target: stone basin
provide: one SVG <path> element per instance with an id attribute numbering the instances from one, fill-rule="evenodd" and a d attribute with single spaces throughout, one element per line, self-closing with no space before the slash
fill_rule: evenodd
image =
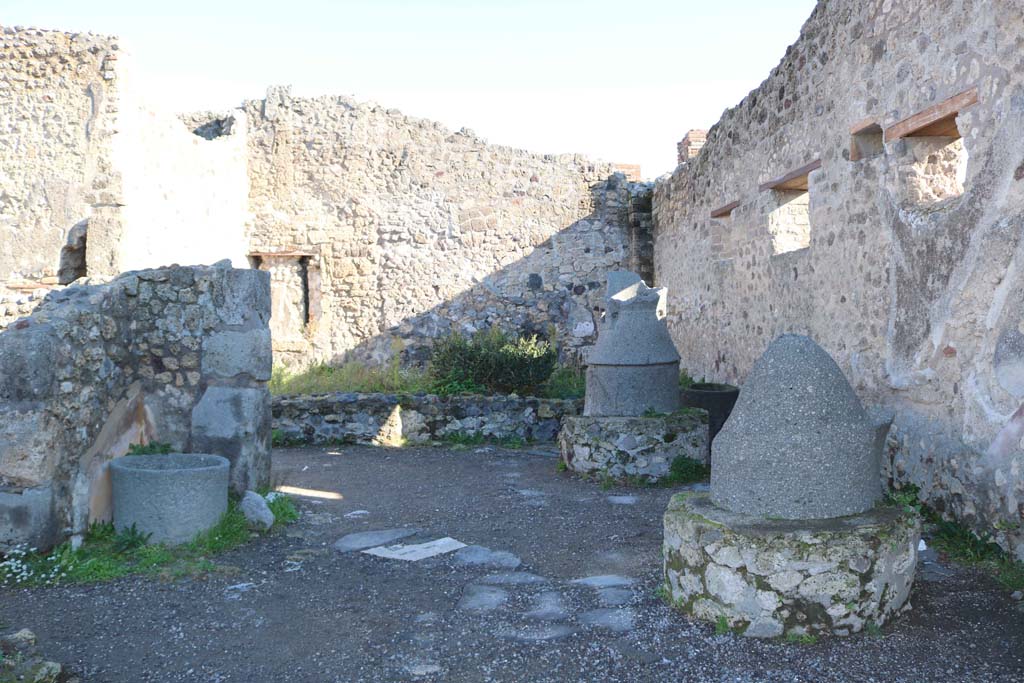
<path id="1" fill-rule="evenodd" d="M 120 532 L 134 525 L 138 531 L 151 535 L 150 542 L 176 545 L 193 540 L 196 535 L 213 527 L 227 510 L 230 461 L 218 455 L 171 453 L 166 454 L 130 455 L 115 459 L 110 464 L 113 498 L 113 520 L 116 529 Z"/>

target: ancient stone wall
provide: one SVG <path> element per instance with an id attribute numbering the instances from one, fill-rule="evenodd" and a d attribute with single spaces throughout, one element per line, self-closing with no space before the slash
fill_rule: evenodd
<path id="1" fill-rule="evenodd" d="M 1011 0 L 868 0 L 830 0 L 819 3 L 796 42 L 763 84 L 721 117 L 699 154 L 658 184 L 655 191 L 655 280 L 672 291 L 668 322 L 686 367 L 693 376 L 739 383 L 771 340 L 785 331 L 809 334 L 834 356 L 865 403 L 895 407 L 898 416 L 890 437 L 893 478 L 918 485 L 930 504 L 990 534 L 1024 559 L 1024 459 L 1019 442 L 1024 418 L 1011 419 L 1024 399 L 1021 371 L 1024 345 L 1024 138 L 1019 134 L 1024 124 L 1024 6 Z"/>
<path id="2" fill-rule="evenodd" d="M 0 238 L 0 294 L 8 293 L 6 284 L 22 288 L 36 283 L 57 284 L 63 250 L 74 249 L 74 229 L 95 221 L 117 223 L 121 198 L 119 174 L 112 165 L 112 143 L 119 107 L 118 46 L 116 39 L 84 33 L 75 34 L 0 26 Z"/>
<path id="3" fill-rule="evenodd" d="M 408 362 L 424 360 L 432 339 L 456 331 L 468 333 L 497 324 L 517 331 L 545 333 L 548 326 L 558 324 L 558 337 L 568 355 L 592 341 L 605 272 L 630 265 L 630 187 L 645 189 L 629 182 L 611 166 L 572 155 L 543 156 L 487 143 L 469 131 L 451 132 L 437 123 L 407 117 L 396 111 L 342 97 L 294 98 L 286 88 L 271 88 L 265 100 L 246 102 L 250 151 L 251 252 L 259 267 L 271 271 L 275 292 L 274 351 L 282 361 L 337 360 L 350 356 L 376 363 L 399 351 Z"/>
<path id="4" fill-rule="evenodd" d="M 232 461 L 231 482 L 237 492 L 269 483 L 270 399 L 266 384 L 270 376 L 269 283 L 265 273 L 233 269 L 226 262 L 212 267 L 172 268 L 126 273 L 107 284 L 91 285 L 85 280 L 49 295 L 32 315 L 10 325 L 0 339 L 0 546 L 24 541 L 42 547 L 60 538 L 83 532 L 91 521 L 110 518 L 108 461 L 125 454 L 132 443 L 168 442 L 176 451 L 218 453 Z"/>
<path id="5" fill-rule="evenodd" d="M 246 266 L 247 178 L 245 120 L 242 111 L 183 121 L 178 116 L 151 108 L 133 85 L 137 79 L 115 37 L 0 26 L 0 244 L 0 329 L 14 317 L 30 311 L 38 289 L 52 289 L 81 277 L 111 277 L 123 271 L 179 263 L 212 263 L 229 257 L 237 268 Z M 229 119 L 232 125 L 218 127 L 214 136 L 210 124 Z"/>
<path id="6" fill-rule="evenodd" d="M 555 439 L 563 415 L 579 415 L 582 409 L 582 401 L 510 396 L 459 395 L 455 396 L 337 393 L 324 395 L 275 397 L 273 401 L 273 422 L 275 433 L 285 443 L 351 443 L 396 446 L 463 437 L 479 437 L 489 439 L 549 442 Z"/>

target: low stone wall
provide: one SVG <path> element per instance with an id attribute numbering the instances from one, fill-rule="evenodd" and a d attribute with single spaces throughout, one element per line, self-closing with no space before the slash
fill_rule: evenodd
<path id="1" fill-rule="evenodd" d="M 581 414 L 583 401 L 511 396 L 488 396 L 474 395 L 456 396 L 335 393 L 324 395 L 275 397 L 272 406 L 275 436 L 286 443 L 351 443 L 393 446 L 463 436 L 481 436 L 494 440 L 513 439 L 546 442 L 555 440 L 563 416 Z"/>
<path id="2" fill-rule="evenodd" d="M 262 271 L 233 269 L 226 262 L 215 266 L 166 268 L 126 273 L 106 284 L 76 284 L 50 294 L 31 315 L 13 322 L 0 335 L 0 548 L 23 543 L 43 548 L 111 517 L 110 477 L 107 466 L 111 459 L 124 455 L 133 443 L 168 442 L 177 451 L 221 454 L 231 461 L 231 485 L 239 492 L 269 483 L 270 398 L 267 386 L 271 371 L 269 278 Z"/>
<path id="3" fill-rule="evenodd" d="M 695 412 L 685 411 L 663 416 L 615 417 L 582 416 L 565 419 L 558 439 L 561 457 L 568 468 L 579 473 L 600 472 L 616 478 L 629 477 L 641 477 L 649 481 L 657 481 L 668 474 L 673 460 L 681 456 L 709 464 L 705 460 L 708 433 L 706 421 Z"/>
<path id="4" fill-rule="evenodd" d="M 680 494 L 673 497 L 664 517 L 664 584 L 677 608 L 696 617 L 714 623 L 724 618 L 730 627 L 750 637 L 845 635 L 861 631 L 870 623 L 881 626 L 905 608 L 914 579 L 921 522 L 915 512 L 892 507 L 877 507 L 859 515 L 823 520 L 790 520 L 768 519 L 726 511 L 712 504 L 708 494 Z"/>

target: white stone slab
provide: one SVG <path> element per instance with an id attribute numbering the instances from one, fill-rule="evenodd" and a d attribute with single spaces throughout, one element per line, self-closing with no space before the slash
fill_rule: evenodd
<path id="1" fill-rule="evenodd" d="M 419 544 L 405 545 L 400 544 L 389 546 L 381 546 L 362 551 L 363 553 L 385 558 L 409 561 L 416 561 L 461 549 L 467 545 L 457 540 L 449 537 L 445 537 L 436 540 Z"/>

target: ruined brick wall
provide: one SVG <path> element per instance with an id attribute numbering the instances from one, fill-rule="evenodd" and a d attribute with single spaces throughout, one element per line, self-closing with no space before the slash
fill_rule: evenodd
<path id="1" fill-rule="evenodd" d="M 0 240 L 0 294 L 10 293 L 5 286 L 25 287 L 40 282 L 48 286 L 57 282 L 62 250 L 72 241 L 74 228 L 90 221 L 117 222 L 121 180 L 111 165 L 112 142 L 119 104 L 117 65 L 119 49 L 116 39 L 85 33 L 75 34 L 0 26 Z M 97 248 L 93 257 L 99 262 L 105 257 Z"/>
<path id="2" fill-rule="evenodd" d="M 1013 417 L 1024 397 L 1024 283 L 1020 261 L 1024 254 L 1024 77 L 1024 6 L 1012 0 L 868 0 L 820 1 L 796 42 L 762 85 L 721 117 L 699 154 L 657 185 L 655 192 L 655 266 L 657 283 L 669 287 L 669 325 L 686 367 L 693 376 L 739 383 L 773 337 L 785 332 L 808 333 L 834 356 L 864 401 L 895 407 L 898 417 L 891 437 L 893 478 L 919 485 L 930 504 L 987 532 L 1024 559 L 1024 457 L 1019 444 L 1024 417 Z M 900 122 L 932 107 L 960 116 L 917 128 Z"/>
<path id="3" fill-rule="evenodd" d="M 282 361 L 339 360 L 349 356 L 377 363 L 399 351 L 406 361 L 424 361 L 432 339 L 456 331 L 467 333 L 496 324 L 524 332 L 542 332 L 555 323 L 566 355 L 593 341 L 595 307 L 599 305 L 607 270 L 627 267 L 630 259 L 629 183 L 610 166 L 573 155 L 538 155 L 486 143 L 469 131 L 450 132 L 441 125 L 342 97 L 295 98 L 284 88 L 271 88 L 265 100 L 245 103 L 250 129 L 250 250 L 259 267 L 272 271 L 277 319 L 273 320 L 276 356 Z"/>
<path id="4" fill-rule="evenodd" d="M 178 267 L 126 273 L 106 284 L 90 284 L 85 280 L 49 295 L 32 315 L 10 325 L 0 338 L 0 547 L 21 542 L 44 547 L 69 535 L 83 532 L 91 521 L 110 518 L 109 460 L 124 455 L 132 443 L 167 442 L 177 451 L 217 453 L 231 460 L 231 484 L 239 492 L 269 483 L 270 396 L 267 387 L 271 369 L 269 282 L 264 272 L 232 269 L 227 262 L 209 267 Z"/>

